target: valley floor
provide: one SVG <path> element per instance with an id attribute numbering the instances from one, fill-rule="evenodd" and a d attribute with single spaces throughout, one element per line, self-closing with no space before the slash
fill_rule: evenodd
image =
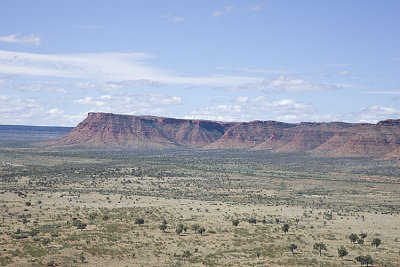
<path id="1" fill-rule="evenodd" d="M 374 259 L 374 266 L 399 266 L 400 258 L 400 194 L 398 162 L 352 159 L 315 159 L 300 155 L 283 155 L 271 154 L 260 157 L 260 152 L 195 152 L 173 151 L 163 153 L 65 152 L 42 152 L 27 150 L 2 150 L 0 154 L 0 264 L 7 266 L 254 266 L 360 266 L 355 257 L 369 255 Z M 313 246 L 322 242 L 327 248 L 320 253 Z M 338 249 L 343 246 L 348 254 L 341 259 L 338 255 Z M 359 238 L 353 243 L 348 238 L 353 232 Z M 372 245 L 373 239 L 382 241 L 378 247 Z M 292 243 L 298 247 L 292 251 L 288 248 Z"/>

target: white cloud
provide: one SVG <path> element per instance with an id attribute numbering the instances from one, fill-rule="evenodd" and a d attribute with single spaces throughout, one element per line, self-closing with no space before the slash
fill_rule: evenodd
<path id="1" fill-rule="evenodd" d="M 246 96 L 239 96 L 236 100 L 237 103 L 244 103 L 248 101 L 248 97 Z"/>
<path id="2" fill-rule="evenodd" d="M 160 87 L 160 83 L 158 83 L 154 81 L 142 79 L 138 79 L 140 80 L 133 80 L 113 81 L 107 81 L 104 86 L 105 90 L 111 90 L 129 87 Z"/>
<path id="3" fill-rule="evenodd" d="M 350 73 L 348 70 L 345 70 L 337 72 L 338 75 L 346 76 L 347 75 Z"/>
<path id="4" fill-rule="evenodd" d="M 359 110 L 358 112 L 351 114 L 349 119 L 352 121 L 364 122 L 369 123 L 376 123 L 379 121 L 389 119 L 399 119 L 400 117 L 400 110 L 395 108 L 389 107 L 384 107 L 376 105 L 371 105 L 373 106 L 366 107 Z"/>
<path id="5" fill-rule="evenodd" d="M 174 16 L 170 14 L 167 14 L 162 17 L 168 21 L 173 22 L 179 22 L 184 21 L 184 17 L 180 16 Z"/>
<path id="6" fill-rule="evenodd" d="M 46 110 L 38 100 L 33 98 L 26 98 L 15 96 L 0 95 L 0 124 L 9 124 L 14 125 L 18 124 L 23 125 L 53 125 L 57 126 L 70 125 L 68 126 L 74 125 L 83 120 L 87 114 L 87 112 L 76 114 L 65 114 L 64 110 L 57 108 L 53 108 Z"/>
<path id="7" fill-rule="evenodd" d="M 89 109 L 93 109 L 97 112 L 107 112 L 129 114 L 154 114 L 154 112 L 158 113 L 162 112 L 162 107 L 172 105 L 180 105 L 182 102 L 182 98 L 177 96 L 166 96 L 161 94 L 157 94 L 137 95 L 130 94 L 126 95 L 118 95 L 114 96 L 108 95 L 104 95 L 97 97 L 88 96 L 78 99 L 73 100 L 73 104 L 83 105 Z"/>
<path id="8" fill-rule="evenodd" d="M 276 74 L 281 74 L 285 73 L 285 71 L 279 70 L 263 69 L 248 67 L 242 67 L 234 68 L 227 66 L 219 66 L 215 69 L 229 72 L 233 74 L 238 74 L 247 73 L 263 75 L 269 75 L 273 74 L 278 75 Z"/>
<path id="9" fill-rule="evenodd" d="M 39 36 L 33 34 L 27 35 L 22 35 L 19 33 L 15 33 L 5 36 L 0 36 L 0 42 L 12 43 L 31 44 L 36 45 L 40 45 L 41 40 Z"/>
<path id="10" fill-rule="evenodd" d="M 350 66 L 350 64 L 340 63 L 334 63 L 330 64 L 326 64 L 325 66 L 330 67 L 346 67 Z"/>
<path id="11" fill-rule="evenodd" d="M 234 5 L 228 5 L 230 6 L 226 6 L 221 10 L 217 10 L 212 13 L 212 14 L 214 18 L 218 18 L 222 15 L 225 15 L 229 13 L 234 9 Z"/>
<path id="12" fill-rule="evenodd" d="M 400 95 L 400 88 L 399 90 L 385 91 L 369 91 L 365 93 L 369 94 L 384 95 Z"/>
<path id="13" fill-rule="evenodd" d="M 63 110 L 56 108 L 54 108 L 47 111 L 47 113 L 51 116 L 53 117 L 62 115 L 64 112 Z"/>
<path id="14" fill-rule="evenodd" d="M 289 122 L 295 122 L 314 117 L 315 110 L 312 106 L 294 101 L 290 99 L 284 99 L 277 101 L 268 101 L 265 96 L 261 96 L 253 98 L 249 98 L 244 96 L 240 96 L 236 100 L 234 104 L 229 105 L 223 104 L 194 111 L 184 118 L 204 119 L 226 121 L 247 121 L 256 119 L 271 120 L 281 120 Z"/>
<path id="15" fill-rule="evenodd" d="M 21 84 L 23 85 L 15 84 L 8 84 L 7 86 L 3 86 L 11 89 L 20 91 L 39 92 L 45 92 L 52 93 L 50 92 L 63 93 L 67 93 L 67 92 L 64 87 L 44 83 L 44 84 L 39 83 L 36 83 L 32 84 Z"/>
<path id="16" fill-rule="evenodd" d="M 86 97 L 72 101 L 74 102 L 72 103 L 84 105 L 89 105 L 98 107 L 102 107 L 107 105 L 107 99 L 102 98 L 103 97 L 98 98 L 94 98 L 89 96 L 86 96 Z M 102 100 L 104 99 L 104 101 Z"/>
<path id="17" fill-rule="evenodd" d="M 80 122 L 87 116 L 87 112 L 83 112 L 73 115 L 67 114 L 66 115 L 64 110 L 57 108 L 53 108 L 45 112 L 47 113 L 46 114 L 44 118 L 44 121 L 49 125 L 59 125 L 61 121 L 67 125 L 76 125 Z"/>
<path id="18" fill-rule="evenodd" d="M 249 10 L 252 11 L 260 11 L 262 9 L 263 5 L 261 4 L 254 4 L 256 5 L 249 6 Z"/>
<path id="19" fill-rule="evenodd" d="M 260 83 L 247 83 L 241 84 L 228 88 L 230 90 L 260 90 L 268 92 L 292 92 L 315 91 L 321 91 L 337 89 L 342 88 L 344 85 L 334 84 L 336 83 L 318 82 L 301 79 L 291 79 L 283 75 L 278 75 L 280 76 L 266 79 Z"/>
<path id="20" fill-rule="evenodd" d="M 143 53 L 104 53 L 82 54 L 41 54 L 25 53 L 6 51 L 0 51 L 0 73 L 6 74 L 64 78 L 69 78 L 87 80 L 94 80 L 98 82 L 115 81 L 138 81 L 157 84 L 158 83 L 209 86 L 232 86 L 236 84 L 261 82 L 263 79 L 258 77 L 240 76 L 205 76 L 201 77 L 179 76 L 165 70 L 150 66 L 143 61 L 151 57 L 151 55 Z"/>
<path id="21" fill-rule="evenodd" d="M 111 31 L 115 32 L 120 30 L 119 29 L 107 27 L 102 26 L 86 25 L 74 25 L 72 26 L 79 29 L 88 30 L 100 30 Z"/>
<path id="22" fill-rule="evenodd" d="M 227 6 L 224 8 L 224 12 L 226 13 L 229 13 L 233 10 L 234 6 L 235 5 L 229 5 L 231 6 Z"/>
<path id="23" fill-rule="evenodd" d="M 128 80 L 116 81 L 94 82 L 85 81 L 83 82 L 76 82 L 71 84 L 72 87 L 80 89 L 94 89 L 99 90 L 110 91 L 117 90 L 123 88 L 132 88 L 141 87 L 139 88 L 148 87 L 160 87 L 161 85 L 160 83 L 153 81 L 142 79 L 138 79 L 140 80 Z"/>
<path id="24" fill-rule="evenodd" d="M 38 101 L 32 98 L 26 98 L 16 97 L 12 96 L 0 95 L 0 124 L 19 124 L 29 122 L 29 119 L 39 114 L 44 110 L 38 102 Z"/>

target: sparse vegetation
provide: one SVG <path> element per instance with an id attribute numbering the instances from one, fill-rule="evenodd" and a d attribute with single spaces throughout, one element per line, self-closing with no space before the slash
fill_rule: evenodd
<path id="1" fill-rule="evenodd" d="M 377 249 L 379 245 L 380 247 L 381 242 L 381 239 L 377 238 L 374 238 L 372 242 L 372 246 L 375 246 Z"/>
<path id="2" fill-rule="evenodd" d="M 290 244 L 289 246 L 289 250 L 293 253 L 291 254 L 294 254 L 294 250 L 297 249 L 297 245 L 295 244 Z"/>
<path id="3" fill-rule="evenodd" d="M 143 218 L 136 218 L 135 220 L 135 224 L 140 225 L 144 224 L 144 222 L 145 222 Z"/>
<path id="4" fill-rule="evenodd" d="M 349 235 L 349 238 L 352 243 L 355 243 L 358 239 L 358 235 L 353 233 Z"/>
<path id="5" fill-rule="evenodd" d="M 347 254 L 348 256 L 348 253 L 345 247 L 343 246 L 341 246 L 338 250 L 338 255 L 342 260 Z"/>
<path id="6" fill-rule="evenodd" d="M 258 266 L 350 266 L 358 255 L 372 255 L 377 266 L 396 266 L 400 249 L 395 222 L 399 219 L 399 186 L 394 174 L 399 170 L 386 161 L 367 160 L 361 165 L 354 159 L 317 159 L 301 154 L 268 154 L 255 151 L 170 151 L 166 152 L 92 151 L 21 152 L 0 150 L 1 208 L 0 233 L 0 265 L 20 266 L 29 261 L 34 266 L 42 266 L 52 261 L 54 266 L 97 265 L 112 261 L 117 266 L 158 265 L 179 266 L 191 265 L 224 266 L 241 265 Z M 350 239 L 350 232 L 361 233 L 354 239 Z M 373 264 L 363 256 L 363 265 Z M 381 229 L 379 234 L 374 234 L 378 224 Z M 371 245 L 358 245 L 359 240 Z"/>
<path id="7" fill-rule="evenodd" d="M 289 224 L 284 224 L 282 227 L 282 231 L 286 234 L 289 230 Z"/>
<path id="8" fill-rule="evenodd" d="M 372 257 L 369 255 L 363 256 L 359 255 L 361 256 L 357 256 L 355 259 L 358 263 L 359 261 L 362 267 L 365 263 L 367 265 L 365 266 L 373 265 L 374 262 Z"/>
<path id="9" fill-rule="evenodd" d="M 318 251 L 319 252 L 319 256 L 323 255 L 322 254 L 322 250 L 325 250 L 326 252 L 327 248 L 326 245 L 322 242 L 317 242 L 319 243 L 314 243 L 313 248 L 313 249 Z"/>

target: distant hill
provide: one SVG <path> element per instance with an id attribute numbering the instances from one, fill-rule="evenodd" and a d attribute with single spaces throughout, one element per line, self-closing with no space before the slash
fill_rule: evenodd
<path id="1" fill-rule="evenodd" d="M 96 147 L 119 148 L 161 148 L 184 147 L 212 149 L 242 149 L 269 150 L 277 152 L 309 152 L 313 154 L 323 156 L 346 157 L 391 157 L 400 158 L 400 120 L 385 120 L 376 124 L 335 122 L 312 123 L 308 122 L 296 123 L 286 123 L 274 121 L 224 122 L 202 120 L 180 119 L 150 116 L 136 116 L 107 113 L 89 113 L 87 118 L 65 136 L 44 143 L 47 145 L 59 147 Z"/>
<path id="2" fill-rule="evenodd" d="M 61 127 L 39 126 L 34 126 L 12 125 L 0 125 L 0 145 L 4 147 L 5 146 L 10 146 L 21 145 L 33 142 L 39 142 L 60 137 L 70 132 L 74 127 Z"/>

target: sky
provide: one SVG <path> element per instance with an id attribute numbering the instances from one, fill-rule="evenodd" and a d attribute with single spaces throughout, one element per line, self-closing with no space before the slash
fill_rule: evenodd
<path id="1" fill-rule="evenodd" d="M 214 0 L 190 1 L 140 0 L 86 1 L 71 0 L 45 1 L 0 0 L 0 124 L 31 125 L 75 126 L 86 117 L 88 112 L 109 112 L 123 114 L 231 121 L 274 120 L 288 122 L 310 122 L 335 121 L 375 123 L 383 119 L 400 119 L 400 0 L 302 0 Z"/>

